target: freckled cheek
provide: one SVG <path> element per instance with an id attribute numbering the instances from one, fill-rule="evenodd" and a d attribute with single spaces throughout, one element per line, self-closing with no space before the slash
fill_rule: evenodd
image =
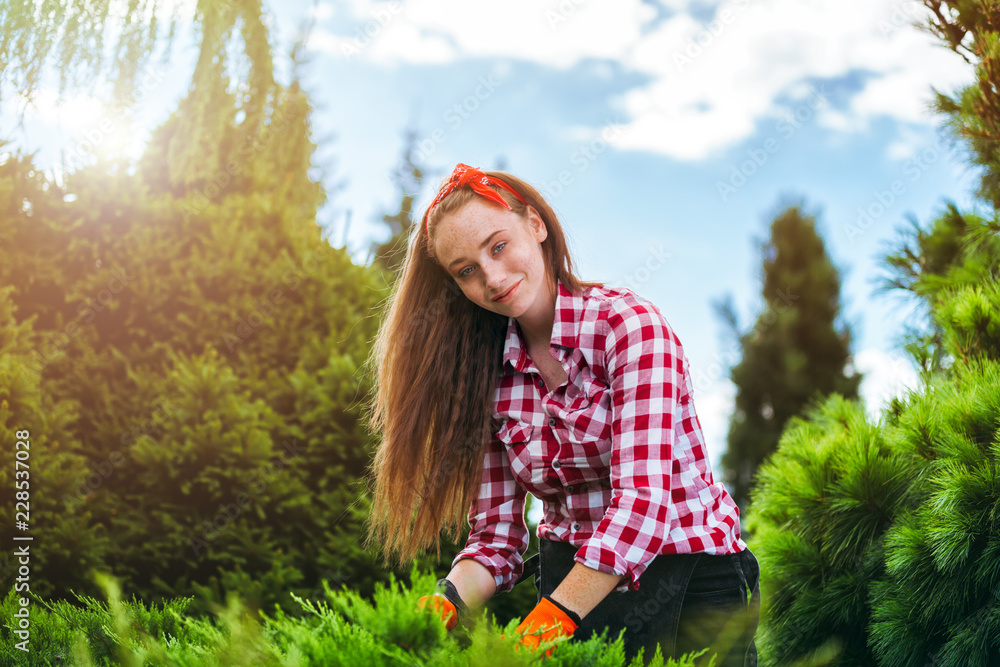
<path id="1" fill-rule="evenodd" d="M 511 269 L 523 267 L 534 266 L 539 265 L 539 260 L 530 249 L 523 249 L 516 253 L 512 253 L 510 257 L 512 261 L 510 265 Z"/>

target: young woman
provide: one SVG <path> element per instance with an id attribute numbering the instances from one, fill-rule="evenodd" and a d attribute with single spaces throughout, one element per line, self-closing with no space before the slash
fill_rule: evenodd
<path id="1" fill-rule="evenodd" d="M 478 609 L 494 594 L 510 591 L 521 576 L 529 538 L 523 514 L 527 491 L 541 501 L 545 514 L 538 527 L 540 566 L 538 603 L 517 628 L 521 643 L 530 647 L 565 635 L 578 642 L 607 629 L 612 640 L 622 631 L 628 661 L 643 647 L 648 661 L 659 644 L 665 658 L 708 647 L 718 652 L 721 665 L 757 665 L 753 638 L 759 614 L 758 563 L 740 538 L 739 511 L 722 484 L 714 481 L 693 400 L 689 364 L 677 337 L 656 306 L 630 289 L 580 281 L 574 274 L 563 230 L 552 208 L 532 186 L 511 174 L 458 165 L 428 208 L 413 238 L 372 355 L 379 381 L 371 419 L 383 439 L 373 462 L 373 508 L 368 546 L 377 543 L 405 564 L 431 543 L 438 548 L 442 527 L 457 538 L 466 518 L 471 533 L 433 597 L 421 598 L 422 608 L 430 600 L 451 629 L 469 609 Z"/>

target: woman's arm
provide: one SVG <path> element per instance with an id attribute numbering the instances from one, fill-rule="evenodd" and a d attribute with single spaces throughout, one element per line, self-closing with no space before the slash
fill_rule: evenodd
<path id="1" fill-rule="evenodd" d="M 519 485 L 511 470 L 505 447 L 497 434 L 493 434 L 485 453 L 480 480 L 468 514 L 470 532 L 465 546 L 452 561 L 452 568 L 446 578 L 453 583 L 467 606 L 478 607 L 497 592 L 509 591 L 515 585 L 524 553 L 528 550 L 529 536 L 524 517 L 526 490 Z M 475 565 L 464 564 L 465 560 L 473 561 Z"/>
<path id="2" fill-rule="evenodd" d="M 595 570 L 578 562 L 549 597 L 578 614 L 582 619 L 594 608 L 613 590 L 622 582 L 623 575 L 605 573 Z"/>
<path id="3" fill-rule="evenodd" d="M 463 602 L 472 610 L 478 609 L 495 594 L 496 588 L 494 577 L 484 566 L 472 559 L 462 559 L 456 563 L 446 578 L 454 584 Z"/>
<path id="4" fill-rule="evenodd" d="M 672 475 L 675 445 L 682 439 L 681 446 L 690 448 L 701 447 L 691 424 L 674 423 L 686 380 L 686 361 L 680 342 L 662 315 L 652 303 L 630 296 L 615 301 L 608 315 L 604 346 L 605 369 L 612 396 L 612 413 L 610 473 L 612 490 L 611 501 L 599 525 L 575 556 L 576 562 L 609 574 L 625 573 L 628 590 L 638 590 L 639 576 L 661 551 L 679 511 L 673 504 L 672 493 L 684 483 L 682 475 Z M 693 532 L 689 551 L 705 551 L 706 540 Z"/>

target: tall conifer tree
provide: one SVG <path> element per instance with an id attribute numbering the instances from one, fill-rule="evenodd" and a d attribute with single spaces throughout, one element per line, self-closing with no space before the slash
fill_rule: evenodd
<path id="1" fill-rule="evenodd" d="M 287 594 L 314 595 L 321 578 L 367 593 L 388 574 L 359 546 L 366 523 L 366 499 L 357 492 L 374 447 L 359 418 L 370 383 L 360 370 L 377 326 L 377 306 L 389 288 L 380 272 L 354 265 L 346 252 L 325 242 L 315 218 L 327 195 L 312 175 L 314 149 L 308 99 L 295 78 L 291 85 L 277 87 L 260 123 L 250 118 L 240 92 L 232 93 L 219 80 L 196 81 L 177 112 L 155 131 L 140 162 L 129 170 L 104 163 L 80 167 L 53 183 L 27 159 L 11 158 L 0 164 L 0 284 L 14 286 L 0 301 L 0 313 L 16 312 L 20 322 L 32 322 L 37 335 L 16 349 L 0 343 L 0 369 L 29 367 L 33 381 L 5 383 L 0 402 L 0 439 L 13 449 L 12 429 L 37 429 L 39 458 L 58 468 L 39 489 L 38 515 L 54 539 L 37 544 L 36 563 L 62 565 L 46 593 L 97 592 L 87 577 L 91 566 L 121 577 L 124 593 L 149 601 L 199 593 L 198 611 L 236 591 L 253 605 L 296 607 Z M 200 138 L 185 133 L 198 98 L 212 98 L 212 150 L 198 151 Z M 13 484 L 4 476 L 0 502 L 12 508 Z M 197 172 L 175 168 L 192 156 L 199 160 Z M 0 536 L 10 540 L 11 525 Z"/>
<path id="2" fill-rule="evenodd" d="M 380 219 L 390 228 L 391 236 L 385 243 L 373 244 L 374 261 L 393 273 L 399 270 L 403 261 L 413 225 L 420 223 L 415 219 L 414 207 L 415 197 L 419 193 L 426 174 L 426 168 L 418 163 L 417 150 L 417 131 L 410 129 L 406 131 L 404 151 L 402 162 L 391 174 L 392 181 L 399 191 L 400 201 L 398 211 L 392 214 L 386 213 Z"/>
<path id="3" fill-rule="evenodd" d="M 752 330 L 740 336 L 743 357 L 730 373 L 737 390 L 728 439 L 728 448 L 722 459 L 723 471 L 738 504 L 745 508 L 758 466 L 776 447 L 786 421 L 803 410 L 809 402 L 835 392 L 847 398 L 856 398 L 861 376 L 850 370 L 850 330 L 846 325 L 838 327 L 840 279 L 837 271 L 827 255 L 823 241 L 815 228 L 815 220 L 797 204 L 788 207 L 773 219 L 770 240 L 761 246 L 763 258 L 763 298 L 765 305 Z M 724 306 L 723 310 L 736 330 L 738 326 L 731 310 Z"/>

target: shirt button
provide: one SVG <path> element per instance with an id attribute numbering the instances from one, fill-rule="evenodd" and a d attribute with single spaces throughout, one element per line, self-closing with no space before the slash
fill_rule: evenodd
<path id="1" fill-rule="evenodd" d="M 577 531 L 580 529 L 580 523 L 576 522 L 575 521 L 572 525 L 572 530 Z"/>
<path id="2" fill-rule="evenodd" d="M 550 418 L 548 421 L 549 425 L 551 426 L 555 426 L 556 424 L 556 419 L 554 418 Z"/>
<path id="3" fill-rule="evenodd" d="M 537 381 L 539 387 L 542 387 L 543 385 L 543 380 L 541 379 L 539 379 L 538 382 Z"/>
<path id="4" fill-rule="evenodd" d="M 576 488 L 572 485 L 568 485 L 566 488 L 567 492 L 572 493 L 575 489 Z"/>
<path id="5" fill-rule="evenodd" d="M 552 467 L 555 469 L 559 469 L 561 464 L 560 463 L 558 460 L 554 460 L 552 463 Z"/>

